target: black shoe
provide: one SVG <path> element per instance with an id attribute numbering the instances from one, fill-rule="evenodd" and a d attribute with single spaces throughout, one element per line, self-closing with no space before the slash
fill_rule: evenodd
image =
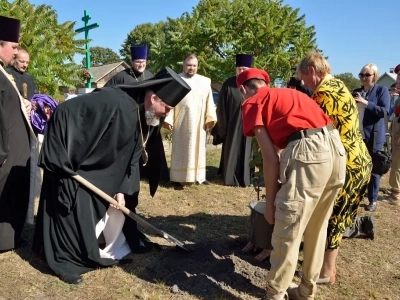
<path id="1" fill-rule="evenodd" d="M 211 185 L 211 182 L 207 180 L 204 181 L 200 184 L 207 185 Z"/>
<path id="2" fill-rule="evenodd" d="M 366 237 L 372 240 L 374 240 L 375 227 L 374 218 L 371 216 L 363 216 L 365 217 L 361 217 L 362 221 L 361 230 L 363 234 L 365 234 Z"/>
<path id="3" fill-rule="evenodd" d="M 374 212 L 376 211 L 377 204 L 375 203 L 369 203 L 371 204 L 367 205 L 365 209 L 367 210 L 365 211 Z"/>
<path id="4" fill-rule="evenodd" d="M 133 263 L 133 259 L 119 259 L 121 260 L 117 260 L 119 265 L 122 265 L 129 264 Z"/>
<path id="5" fill-rule="evenodd" d="M 83 280 L 81 276 L 76 274 L 71 274 L 73 275 L 63 275 L 58 278 L 64 282 L 70 284 L 80 284 L 84 281 Z"/>
<path id="6" fill-rule="evenodd" d="M 173 186 L 174 190 L 184 190 L 184 187 L 181 183 L 175 182 L 174 181 Z"/>

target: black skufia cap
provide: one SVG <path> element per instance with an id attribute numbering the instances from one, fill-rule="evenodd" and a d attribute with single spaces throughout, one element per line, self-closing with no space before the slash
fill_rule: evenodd
<path id="1" fill-rule="evenodd" d="M 152 78 L 139 82 L 128 84 L 121 84 L 116 86 L 124 89 L 129 88 L 138 89 L 149 89 L 153 91 L 160 99 L 168 105 L 174 107 L 188 94 L 191 90 L 190 86 L 177 74 L 173 70 L 168 67 L 166 67 L 160 71 Z"/>
<path id="2" fill-rule="evenodd" d="M 2 41 L 18 43 L 19 42 L 20 24 L 20 20 L 3 16 L 0 16 L 0 40 Z"/>

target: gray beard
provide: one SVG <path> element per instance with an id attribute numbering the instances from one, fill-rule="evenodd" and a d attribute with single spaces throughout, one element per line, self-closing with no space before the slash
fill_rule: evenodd
<path id="1" fill-rule="evenodd" d="M 145 111 L 145 114 L 146 124 L 150 126 L 158 126 L 160 123 L 160 119 L 157 117 L 156 117 L 154 108 L 152 106 L 149 110 Z"/>

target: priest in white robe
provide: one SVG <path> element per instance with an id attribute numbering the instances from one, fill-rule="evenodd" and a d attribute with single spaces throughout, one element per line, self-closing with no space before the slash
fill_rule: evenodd
<path id="1" fill-rule="evenodd" d="M 217 121 L 216 112 L 211 89 L 211 79 L 201 75 L 197 74 L 198 64 L 198 57 L 192 53 L 185 56 L 183 64 L 183 73 L 178 75 L 185 80 L 192 89 L 175 108 L 170 113 L 166 118 L 164 123 L 164 127 L 172 130 L 172 147 L 171 156 L 170 179 L 173 182 L 176 189 L 182 189 L 185 184 L 199 183 L 200 184 L 211 184 L 206 178 L 206 133 L 214 127 Z"/>

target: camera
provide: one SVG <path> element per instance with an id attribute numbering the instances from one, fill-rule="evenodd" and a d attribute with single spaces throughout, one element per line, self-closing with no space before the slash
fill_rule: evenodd
<path id="1" fill-rule="evenodd" d="M 354 92 L 353 90 L 352 95 L 355 99 L 356 98 L 359 97 L 359 93 L 358 92 Z"/>

